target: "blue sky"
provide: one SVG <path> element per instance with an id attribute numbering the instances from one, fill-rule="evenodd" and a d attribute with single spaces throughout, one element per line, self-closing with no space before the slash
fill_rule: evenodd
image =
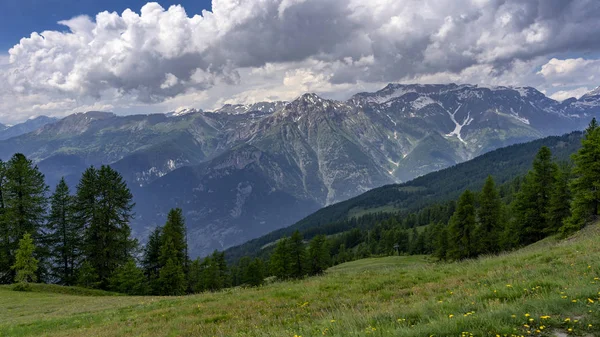
<path id="1" fill-rule="evenodd" d="M 58 25 L 57 21 L 68 19 L 80 15 L 88 15 L 93 17 L 98 13 L 104 11 L 115 11 L 120 13 L 127 8 L 138 10 L 149 1 L 139 0 L 0 0 L 0 53 L 7 53 L 9 48 L 13 47 L 23 37 L 29 36 L 31 32 L 41 32 L 45 30 L 65 30 L 66 27 Z M 182 4 L 189 15 L 198 14 L 204 9 L 211 10 L 211 0 L 169 0 L 167 1 L 156 1 L 166 8 L 174 4 Z"/>
<path id="2" fill-rule="evenodd" d="M 345 100 L 357 92 L 378 90 L 390 83 L 466 83 L 487 86 L 532 86 L 557 100 L 581 96 L 600 85 L 600 0 L 372 0 L 167 0 L 154 3 L 138 0 L 0 0 L 0 123 L 15 123 L 37 115 L 65 116 L 77 112 L 100 110 L 124 114 L 168 112 L 183 108 L 215 109 L 225 104 L 250 104 L 262 101 L 291 100 L 306 92 L 313 92 L 327 98 Z M 43 36 L 30 34 L 45 31 Z"/>

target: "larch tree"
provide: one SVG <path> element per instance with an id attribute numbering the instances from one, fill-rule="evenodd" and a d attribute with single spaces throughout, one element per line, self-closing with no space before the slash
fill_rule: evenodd
<path id="1" fill-rule="evenodd" d="M 97 274 L 100 288 L 105 289 L 109 288 L 109 280 L 115 270 L 129 261 L 132 251 L 135 246 L 135 241 L 130 238 L 131 231 L 129 223 L 133 215 L 133 208 L 132 195 L 121 175 L 108 166 L 103 166 L 98 170 L 90 168 L 84 173 L 78 186 L 76 198 L 76 217 L 84 229 L 84 253 L 86 261 L 90 263 Z"/>
<path id="2" fill-rule="evenodd" d="M 476 256 L 476 251 L 477 243 L 475 242 L 474 233 L 476 225 L 475 204 L 474 194 L 467 189 L 460 197 L 455 211 L 450 221 L 448 229 L 448 246 L 447 257 L 452 260 L 460 260 Z"/>
<path id="3" fill-rule="evenodd" d="M 329 266 L 331 262 L 330 251 L 327 239 L 325 235 L 317 235 L 310 241 L 308 249 L 309 273 L 311 275 L 318 275 L 323 273 Z"/>
<path id="4" fill-rule="evenodd" d="M 290 238 L 288 247 L 289 251 L 290 261 L 289 277 L 294 278 L 302 278 L 306 273 L 306 251 L 303 242 L 303 238 L 299 231 L 295 231 Z"/>
<path id="5" fill-rule="evenodd" d="M 48 188 L 44 180 L 44 176 L 35 165 L 22 154 L 17 153 L 9 160 L 6 167 L 6 181 L 3 187 L 2 195 L 5 206 L 3 223 L 8 234 L 7 264 L 12 265 L 15 259 L 15 255 L 19 241 L 26 233 L 30 234 L 36 246 L 35 256 L 42 264 L 47 255 L 41 244 L 42 238 L 42 229 L 46 218 L 47 198 Z M 39 279 L 45 278 L 46 270 L 42 266 L 36 270 Z"/>
<path id="6" fill-rule="evenodd" d="M 600 211 L 600 127 L 594 118 L 586 129 L 581 148 L 572 158 L 575 165 L 573 172 L 574 178 L 570 186 L 573 194 L 573 199 L 571 212 L 572 214 L 565 222 L 564 226 L 561 230 L 564 234 L 568 234 L 579 229 L 598 218 Z"/>
<path id="7" fill-rule="evenodd" d="M 533 169 L 528 173 L 523 182 L 514 204 L 515 217 L 518 233 L 513 233 L 519 237 L 520 244 L 527 245 L 542 239 L 546 236 L 548 221 L 547 216 L 556 176 L 557 165 L 552 160 L 552 153 L 548 147 L 542 146 L 538 152 L 533 162 Z"/>
<path id="8" fill-rule="evenodd" d="M 56 187 L 55 191 L 50 199 L 50 212 L 46 226 L 48 230 L 46 241 L 52 261 L 51 273 L 58 283 L 64 285 L 75 285 L 77 277 L 77 269 L 82 250 L 82 228 L 75 219 L 74 212 L 74 198 L 70 193 L 69 189 L 63 177 Z"/>
<path id="9" fill-rule="evenodd" d="M 500 251 L 499 241 L 500 234 L 503 229 L 501 221 L 502 203 L 494 181 L 492 177 L 488 176 L 485 183 L 479 198 L 478 223 L 476 238 L 478 242 L 478 253 L 482 254 L 497 253 Z"/>
<path id="10" fill-rule="evenodd" d="M 28 290 L 30 282 L 35 282 L 37 279 L 36 272 L 38 268 L 38 261 L 34 256 L 35 246 L 32 238 L 30 234 L 27 232 L 19 242 L 15 257 L 15 264 L 11 267 L 16 271 L 15 279 L 15 283 L 17 283 L 17 290 Z"/>

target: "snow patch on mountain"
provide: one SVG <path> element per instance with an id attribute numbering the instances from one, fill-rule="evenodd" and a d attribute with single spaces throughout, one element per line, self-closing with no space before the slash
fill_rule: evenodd
<path id="1" fill-rule="evenodd" d="M 462 123 L 457 122 L 456 117 L 456 113 L 461 109 L 462 105 L 463 104 L 459 104 L 459 106 L 452 112 L 446 110 L 454 124 L 455 124 L 455 129 L 450 133 L 446 135 L 447 137 L 456 136 L 462 143 L 466 144 L 461 135 L 462 128 L 470 124 L 474 119 L 470 117 L 470 110 L 467 115 L 467 116 L 462 122 Z"/>
<path id="2" fill-rule="evenodd" d="M 412 107 L 416 110 L 419 110 L 431 104 L 437 104 L 438 102 L 434 100 L 427 96 L 421 96 L 415 100 L 411 103 Z"/>
<path id="3" fill-rule="evenodd" d="M 597 87 L 597 88 L 589 92 L 582 96 L 582 98 L 597 96 L 600 96 L 600 86 Z"/>

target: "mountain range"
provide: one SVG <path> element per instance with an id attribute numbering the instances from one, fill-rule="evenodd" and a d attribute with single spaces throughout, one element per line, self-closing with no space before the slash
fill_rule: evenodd
<path id="1" fill-rule="evenodd" d="M 315 94 L 305 94 L 290 102 L 267 102 L 248 105 L 228 105 L 211 112 L 187 108 L 163 114 L 120 116 L 105 112 L 90 112 L 74 114 L 0 141 L 0 158 L 6 159 L 16 152 L 21 152 L 36 161 L 51 185 L 64 175 L 72 187 L 76 184 L 79 174 L 89 165 L 110 164 L 124 176 L 133 192 L 137 204 L 134 232 L 142 238 L 155 226 L 163 223 L 170 207 L 182 207 L 189 229 L 191 256 L 204 255 L 215 249 L 223 249 L 291 224 L 319 208 L 345 200 L 379 186 L 403 182 L 465 161 L 500 147 L 584 128 L 593 116 L 600 116 L 600 90 L 595 90 L 580 98 L 557 102 L 531 87 L 484 87 L 473 85 L 414 85 L 390 84 L 378 92 L 357 94 L 346 101 L 327 100 Z"/>

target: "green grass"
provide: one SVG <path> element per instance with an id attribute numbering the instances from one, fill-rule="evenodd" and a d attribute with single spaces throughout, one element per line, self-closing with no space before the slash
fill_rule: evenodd
<path id="1" fill-rule="evenodd" d="M 0 287 L 0 336 L 285 336 L 471 336 L 519 335 L 550 336 L 559 333 L 576 336 L 600 336 L 600 227 L 595 225 L 562 242 L 551 238 L 516 252 L 459 263 L 437 263 L 425 256 L 393 257 L 360 260 L 331 268 L 325 275 L 298 281 L 275 283 L 256 289 L 233 289 L 222 292 L 182 297 L 163 297 L 85 296 L 52 292 L 15 292 L 6 287 Z"/>

